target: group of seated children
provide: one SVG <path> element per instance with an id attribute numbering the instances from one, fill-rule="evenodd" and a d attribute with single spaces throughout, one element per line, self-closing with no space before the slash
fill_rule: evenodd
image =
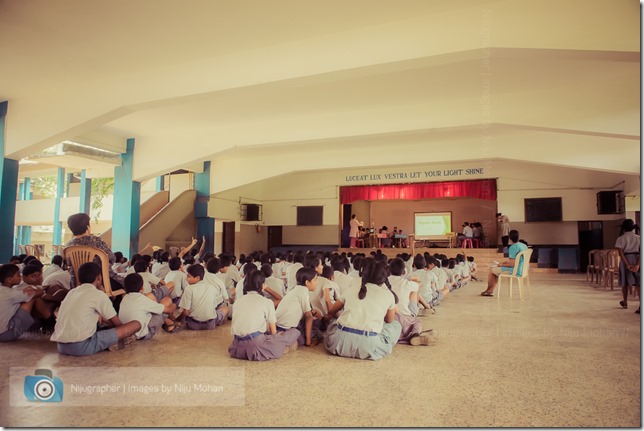
<path id="1" fill-rule="evenodd" d="M 374 236 L 372 232 L 368 229 L 363 227 L 359 227 L 359 237 L 362 241 L 358 243 L 358 244 L 368 248 L 408 248 L 408 243 L 407 236 L 402 230 L 395 227 L 391 233 L 386 225 L 381 227 L 383 228 L 378 229 L 378 235 Z"/>
<path id="2" fill-rule="evenodd" d="M 464 285 L 471 279 L 475 270 L 473 259 L 459 253 L 454 260 L 442 255 L 419 254 L 413 257 L 405 253 L 390 261 L 379 249 L 367 258 L 364 254 L 290 253 L 286 255 L 256 252 L 241 257 L 237 266 L 234 256 L 191 253 L 171 258 L 160 249 L 152 258 L 136 254 L 127 266 L 121 254 L 116 252 L 115 272 L 127 275 L 122 280 L 126 295 L 110 299 L 102 290 L 101 267 L 93 262 L 82 265 L 78 272 L 80 285 L 70 290 L 60 285 L 43 287 L 42 264 L 35 258 L 23 265 L 22 282 L 18 265 L 8 264 L 0 266 L 0 342 L 13 340 L 37 325 L 53 327 L 52 341 L 56 342 L 59 353 L 71 355 L 90 355 L 105 349 L 118 350 L 138 339 L 150 339 L 162 329 L 171 333 L 179 326 L 189 330 L 212 330 L 230 320 L 233 339 L 228 351 L 232 357 L 250 360 L 272 360 L 302 345 L 313 346 L 324 340 L 325 349 L 335 355 L 365 359 L 378 359 L 390 353 L 394 344 L 430 345 L 431 330 L 425 332 L 419 319 L 441 302 L 451 291 Z M 57 258 L 47 271 L 49 277 L 66 270 L 64 262 Z M 57 320 L 52 314 L 58 305 Z"/>

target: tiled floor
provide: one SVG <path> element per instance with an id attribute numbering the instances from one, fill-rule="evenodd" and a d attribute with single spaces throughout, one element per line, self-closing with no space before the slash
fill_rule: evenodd
<path id="1" fill-rule="evenodd" d="M 10 407 L 8 378 L 2 379 L 0 395 L 0 426 L 191 426 L 214 427 L 239 426 L 277 426 L 320 427 L 341 426 L 452 427 L 521 426 L 560 427 L 571 426 L 640 427 L 640 317 L 634 312 L 639 303 L 633 300 L 628 311 L 618 306 L 619 293 L 591 287 L 581 275 L 533 274 L 532 286 L 533 300 L 479 297 L 484 283 L 473 283 L 453 293 L 438 309 L 438 313 L 423 319 L 425 326 L 433 328 L 438 342 L 432 347 L 397 346 L 391 356 L 376 362 L 346 359 L 328 355 L 321 346 L 300 349 L 276 361 L 257 364 L 228 358 L 229 324 L 210 333 L 164 333 L 150 341 L 137 342 L 132 348 L 118 352 L 106 352 L 82 359 L 57 355 L 55 345 L 46 340 L 26 339 L 0 346 L 2 364 L 8 377 L 10 367 L 52 368 L 63 367 L 112 367 L 242 367 L 245 371 L 245 406 L 239 407 L 204 406 L 200 407 L 68 407 L 38 403 L 25 407 Z"/>

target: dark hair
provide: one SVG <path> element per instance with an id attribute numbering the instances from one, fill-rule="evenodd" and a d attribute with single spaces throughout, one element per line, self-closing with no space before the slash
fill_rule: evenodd
<path id="1" fill-rule="evenodd" d="M 316 270 L 317 267 L 321 264 L 321 260 L 315 255 L 307 255 L 304 260 L 303 262 L 303 266 L 306 267 Z"/>
<path id="2" fill-rule="evenodd" d="M 27 266 L 34 266 L 38 268 L 41 272 L 44 267 L 43 263 L 36 258 L 35 258 L 31 260 L 28 260 L 30 261 L 24 264 Z"/>
<path id="3" fill-rule="evenodd" d="M 121 263 L 123 256 L 122 252 L 118 251 L 116 252 L 114 252 L 115 262 L 117 263 Z"/>
<path id="4" fill-rule="evenodd" d="M 516 230 L 511 230 L 509 233 L 509 238 L 513 243 L 517 243 L 519 240 L 519 232 Z"/>
<path id="5" fill-rule="evenodd" d="M 86 283 L 94 283 L 101 274 L 101 269 L 99 265 L 93 262 L 88 262 L 81 265 L 78 270 L 78 277 L 81 284 Z"/>
<path id="6" fill-rule="evenodd" d="M 130 274 L 125 277 L 124 282 L 124 287 L 127 293 L 135 293 L 140 292 L 143 286 L 143 278 L 137 273 L 133 273 L 135 274 Z"/>
<path id="7" fill-rule="evenodd" d="M 261 270 L 253 269 L 250 273 L 245 276 L 243 284 L 243 293 L 246 294 L 253 291 L 260 293 L 262 292 L 262 287 L 265 281 L 265 277 Z"/>
<path id="8" fill-rule="evenodd" d="M 243 269 L 243 273 L 245 277 L 247 275 L 254 270 L 257 270 L 257 268 L 254 262 L 248 262 L 244 265 Z"/>
<path id="9" fill-rule="evenodd" d="M 179 269 L 181 265 L 181 259 L 177 256 L 170 259 L 169 259 L 168 263 L 170 270 L 175 271 Z"/>
<path id="10" fill-rule="evenodd" d="M 271 265 L 267 263 L 266 263 L 261 266 L 261 271 L 265 277 L 266 278 L 271 277 L 273 273 L 273 270 Z"/>
<path id="11" fill-rule="evenodd" d="M 474 257 L 472 256 L 468 256 L 467 259 L 469 262 L 473 262 L 474 261 Z"/>
<path id="12" fill-rule="evenodd" d="M 147 263 L 143 260 L 139 260 L 135 262 L 133 266 L 134 270 L 138 273 L 147 271 L 148 267 Z"/>
<path id="13" fill-rule="evenodd" d="M 52 265 L 57 265 L 62 267 L 63 263 L 63 257 L 60 255 L 54 255 L 51 262 Z"/>
<path id="14" fill-rule="evenodd" d="M 390 262 L 389 266 L 391 275 L 397 276 L 401 276 L 404 275 L 406 267 L 405 262 L 401 259 L 403 258 L 395 258 Z"/>
<path id="15" fill-rule="evenodd" d="M 310 282 L 315 279 L 318 275 L 316 271 L 311 268 L 304 267 L 297 270 L 296 277 L 297 285 L 306 286 L 306 281 Z"/>
<path id="16" fill-rule="evenodd" d="M 7 279 L 16 275 L 16 273 L 19 273 L 20 271 L 19 267 L 17 265 L 8 263 L 10 264 L 5 264 L 0 266 L 0 283 L 4 284 Z M 8 286 L 6 287 L 10 287 L 12 286 Z"/>
<path id="17" fill-rule="evenodd" d="M 90 215 L 83 213 L 78 213 L 68 217 L 67 222 L 69 229 L 72 231 L 73 235 L 80 235 L 84 234 L 87 230 L 89 226 L 90 222 Z"/>
<path id="18" fill-rule="evenodd" d="M 635 224 L 633 220 L 629 218 L 624 220 L 621 226 L 621 229 L 622 233 L 625 232 L 630 232 L 634 230 L 635 226 Z"/>
<path id="19" fill-rule="evenodd" d="M 230 266 L 232 262 L 232 260 L 230 256 L 226 254 L 221 254 L 219 260 L 220 258 L 221 267 L 224 268 Z"/>
<path id="20" fill-rule="evenodd" d="M 161 263 L 168 262 L 170 257 L 170 256 L 169 252 L 165 251 L 164 251 L 159 254 L 158 261 Z"/>
<path id="21" fill-rule="evenodd" d="M 27 265 L 33 262 L 37 262 L 41 264 L 42 264 L 38 259 L 36 256 L 30 255 L 23 260 L 23 264 Z"/>
<path id="22" fill-rule="evenodd" d="M 38 272 L 42 273 L 42 268 L 34 264 L 29 264 L 23 267 L 22 273 L 23 277 L 31 275 Z"/>
<path id="23" fill-rule="evenodd" d="M 326 278 L 330 280 L 334 277 L 334 270 L 331 266 L 327 265 L 324 265 L 323 268 L 321 276 Z"/>
<path id="24" fill-rule="evenodd" d="M 204 279 L 205 271 L 203 266 L 201 265 L 192 265 L 187 269 L 187 273 L 191 276 L 194 277 L 198 277 L 202 280 Z"/>
<path id="25" fill-rule="evenodd" d="M 194 256 L 187 254 L 188 255 L 184 255 L 184 259 L 183 261 L 185 265 L 191 265 L 195 263 L 195 259 Z"/>
<path id="26" fill-rule="evenodd" d="M 366 297 L 367 289 L 366 284 L 369 283 L 375 284 L 379 286 L 385 284 L 394 297 L 396 305 L 398 302 L 398 297 L 392 290 L 388 277 L 387 265 L 380 261 L 372 259 L 367 259 L 362 271 L 362 281 L 358 297 L 361 300 Z"/>
<path id="27" fill-rule="evenodd" d="M 215 257 L 213 257 L 206 263 L 206 268 L 209 273 L 211 273 L 215 274 L 219 272 L 221 268 L 221 264 L 219 259 Z"/>
<path id="28" fill-rule="evenodd" d="M 417 254 L 414 258 L 413 263 L 413 267 L 417 269 L 422 269 L 426 268 L 426 261 L 423 255 L 419 254 Z"/>

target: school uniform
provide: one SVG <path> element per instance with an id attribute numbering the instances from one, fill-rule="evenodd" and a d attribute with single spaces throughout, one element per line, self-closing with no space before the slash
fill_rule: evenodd
<path id="1" fill-rule="evenodd" d="M 223 301 L 217 302 L 221 297 L 221 293 L 218 288 L 211 284 L 201 280 L 200 282 L 187 286 L 182 295 L 180 302 L 180 307 L 189 311 L 189 315 L 185 319 L 187 328 L 194 330 L 206 330 L 213 329 L 223 323 L 227 316 L 219 309 L 223 305 Z"/>
<path id="2" fill-rule="evenodd" d="M 303 318 L 305 313 L 312 311 L 310 300 L 309 291 L 305 286 L 297 285 L 288 291 L 279 304 L 276 310 L 276 323 L 278 331 L 284 331 L 290 328 L 300 328 L 302 333 L 298 340 L 300 345 L 304 344 Z"/>
<path id="3" fill-rule="evenodd" d="M 418 305 L 410 301 L 410 295 L 414 292 L 418 293 L 419 288 L 418 283 L 408 280 L 401 276 L 395 276 L 391 275 L 388 278 L 392 288 L 391 290 L 398 296 L 398 310 L 395 317 L 402 327 L 400 337 L 397 342 L 407 344 L 413 336 L 419 334 L 422 330 L 422 325 L 417 317 L 418 313 Z M 386 285 L 381 287 L 387 289 Z"/>
<path id="4" fill-rule="evenodd" d="M 338 320 L 330 324 L 325 339 L 325 349 L 335 355 L 352 358 L 377 360 L 391 353 L 400 336 L 402 328 L 400 323 L 396 321 L 385 323 L 384 318 L 388 310 L 394 309 L 396 305 L 393 294 L 389 290 L 377 285 L 369 283 L 366 286 L 367 292 L 364 299 L 359 299 L 359 287 L 349 287 L 338 300 L 344 303 L 344 309 Z"/>
<path id="5" fill-rule="evenodd" d="M 324 291 L 328 289 L 332 305 L 340 295 L 339 287 L 335 282 L 319 275 L 315 291 L 309 291 L 310 301 L 312 308 L 318 310 L 324 315 L 328 314 L 328 310 L 324 298 Z"/>
<path id="6" fill-rule="evenodd" d="M 216 288 L 215 304 L 220 304 L 225 301 L 229 301 L 229 296 L 222 279 L 220 276 L 221 272 L 215 273 L 205 272 L 204 279 L 205 282 L 210 284 Z"/>
<path id="7" fill-rule="evenodd" d="M 56 272 L 63 271 L 63 269 L 58 265 L 53 264 L 48 267 L 49 268 L 44 269 L 43 274 L 42 272 L 43 278 L 47 278 L 50 275 Z"/>
<path id="8" fill-rule="evenodd" d="M 434 266 L 435 267 L 430 270 L 431 273 L 435 275 L 437 281 L 436 286 L 437 291 L 439 291 L 439 297 L 443 294 L 440 292 L 446 288 L 447 280 L 447 274 L 438 267 Z"/>
<path id="9" fill-rule="evenodd" d="M 228 350 L 229 354 L 235 358 L 260 361 L 274 359 L 281 357 L 287 347 L 293 345 L 300 336 L 300 332 L 295 328 L 291 328 L 273 335 L 266 335 L 267 324 L 275 324 L 277 320 L 274 306 L 272 301 L 264 297 L 257 292 L 252 291 L 237 300 L 232 315 L 231 331 L 233 335 L 233 340 Z"/>
<path id="10" fill-rule="evenodd" d="M 20 307 L 21 304 L 30 301 L 34 294 L 28 294 L 23 290 L 18 290 L 10 288 L 0 284 L 0 342 L 4 342 L 16 340 L 24 333 L 28 331 L 35 322 L 34 318 L 26 311 Z"/>
<path id="11" fill-rule="evenodd" d="M 45 286 L 54 285 L 58 285 L 68 290 L 72 289 L 71 288 L 71 274 L 67 271 L 58 271 L 51 274 L 44 279 L 43 284 Z"/>
<path id="12" fill-rule="evenodd" d="M 232 296 L 232 292 L 233 292 L 235 288 L 237 283 L 243 279 L 239 271 L 234 265 L 229 265 L 225 273 L 219 272 L 217 276 L 223 280 L 224 285 L 229 297 Z"/>
<path id="13" fill-rule="evenodd" d="M 624 256 L 630 265 L 638 264 L 640 260 L 640 237 L 633 231 L 625 232 L 616 239 L 615 248 L 620 248 L 623 250 Z M 640 272 L 634 273 L 626 269 L 625 262 L 620 261 L 619 272 L 620 287 L 639 285 L 640 279 Z"/>
<path id="14" fill-rule="evenodd" d="M 141 324 L 141 329 L 135 334 L 137 339 L 150 339 L 160 330 L 164 322 L 164 305 L 158 303 L 146 296 L 140 293 L 128 293 L 123 297 L 118 314 L 120 320 L 124 323 L 136 320 Z"/>
<path id="15" fill-rule="evenodd" d="M 428 271 L 424 269 L 420 269 L 415 271 L 410 274 L 408 278 L 417 278 L 419 281 L 419 289 L 418 293 L 428 304 L 434 300 L 434 293 L 432 289 L 432 283 L 436 278 Z"/>
<path id="16" fill-rule="evenodd" d="M 92 284 L 86 282 L 70 291 L 61 303 L 54 332 L 49 340 L 57 343 L 58 353 L 76 356 L 90 355 L 105 349 L 118 342 L 116 328 L 97 331 L 97 325 L 99 317 L 105 320 L 109 320 L 116 316 L 117 314 L 109 298 L 105 292 L 98 289 Z"/>
<path id="17" fill-rule="evenodd" d="M 174 288 L 172 292 L 170 292 L 170 297 L 174 302 L 178 303 L 178 299 L 182 296 L 184 290 L 189 284 L 187 280 L 187 274 L 180 270 L 171 271 L 165 276 L 164 281 L 167 284 L 171 282 L 174 283 Z"/>
<path id="18" fill-rule="evenodd" d="M 339 271 L 334 271 L 334 280 L 337 284 L 339 288 L 340 294 L 341 294 L 348 288 L 350 283 L 352 279 L 348 277 L 348 275 L 343 272 Z"/>
<path id="19" fill-rule="evenodd" d="M 138 273 L 142 278 L 143 280 L 143 294 L 152 293 L 155 297 L 157 302 L 159 302 L 165 297 L 169 295 L 169 290 L 166 286 L 158 285 L 160 282 L 162 280 L 149 272 L 142 272 Z M 155 288 L 151 288 L 154 284 Z"/>
<path id="20" fill-rule="evenodd" d="M 159 264 L 156 268 L 153 268 L 152 273 L 152 274 L 161 279 L 165 279 L 164 278 L 170 271 L 169 264 L 168 262 L 164 262 Z"/>
<path id="21" fill-rule="evenodd" d="M 279 295 L 283 297 L 286 295 L 286 288 L 284 282 L 279 278 L 272 276 L 265 279 L 265 283 L 267 287 Z M 264 292 L 264 296 L 268 298 L 272 298 L 269 293 Z"/>
<path id="22" fill-rule="evenodd" d="M 287 292 L 294 288 L 297 285 L 296 276 L 298 270 L 303 267 L 303 264 L 298 262 L 293 264 L 289 266 L 286 272 L 287 284 Z"/>

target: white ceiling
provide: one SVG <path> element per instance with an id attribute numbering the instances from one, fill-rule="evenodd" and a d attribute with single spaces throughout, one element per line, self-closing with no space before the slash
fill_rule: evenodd
<path id="1" fill-rule="evenodd" d="M 506 159 L 636 175 L 640 173 L 640 6 L 634 0 L 562 0 L 518 1 L 452 0 L 384 1 L 362 0 L 275 0 L 269 1 L 165 0 L 0 0 L 0 100 L 8 100 L 5 155 L 19 159 L 68 138 L 113 151 L 123 151 L 127 137 L 136 139 L 134 177 L 140 180 L 212 159 L 214 170 L 226 171 L 226 181 L 217 191 L 294 171 L 468 159 Z M 287 150 L 289 163 L 267 163 L 267 155 Z M 383 151 L 399 155 L 383 158 Z"/>

